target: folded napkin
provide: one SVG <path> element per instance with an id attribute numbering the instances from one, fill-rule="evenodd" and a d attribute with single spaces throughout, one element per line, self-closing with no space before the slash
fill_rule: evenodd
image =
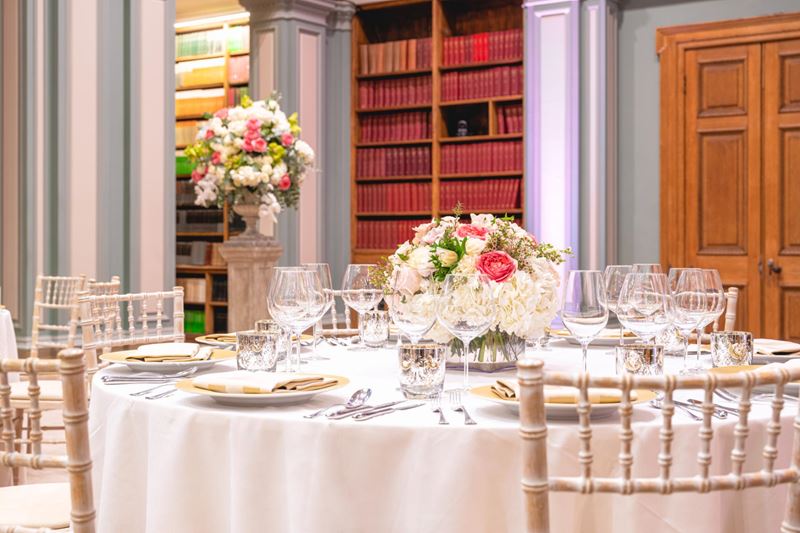
<path id="1" fill-rule="evenodd" d="M 784 367 L 789 368 L 794 368 L 800 366 L 800 359 L 791 359 L 784 362 L 777 362 L 764 365 L 758 368 L 757 371 L 761 371 L 775 369 L 779 369 Z"/>
<path id="2" fill-rule="evenodd" d="M 215 392 L 239 394 L 264 394 L 290 392 L 305 392 L 325 389 L 335 386 L 339 381 L 335 379 L 316 375 L 300 375 L 289 378 L 285 375 L 263 372 L 235 371 L 231 373 L 206 375 L 193 379 L 192 382 L 195 387 Z"/>
<path id="3" fill-rule="evenodd" d="M 206 335 L 206 339 L 228 344 L 235 344 L 237 341 L 237 336 L 234 334 L 214 334 L 210 335 Z"/>
<path id="4" fill-rule="evenodd" d="M 568 404 L 577 403 L 579 398 L 579 389 L 572 387 L 544 386 L 544 395 L 545 403 L 553 403 Z M 590 388 L 588 392 L 590 402 L 594 404 L 599 403 L 619 403 L 622 399 L 622 392 L 618 389 L 596 388 Z M 496 383 L 491 386 L 492 392 L 500 398 L 508 400 L 515 400 L 519 398 L 519 388 L 516 382 L 509 380 L 499 379 Z M 636 391 L 631 391 L 630 399 L 635 401 L 638 397 Z"/>
<path id="5" fill-rule="evenodd" d="M 766 355 L 788 356 L 795 355 L 800 356 L 800 344 L 792 342 L 772 339 L 754 339 L 754 347 L 755 353 Z"/>
<path id="6" fill-rule="evenodd" d="M 212 349 L 208 347 L 201 348 L 197 343 L 159 343 L 140 346 L 133 354 L 126 356 L 126 361 L 155 362 L 178 362 L 199 361 L 208 360 L 212 354 Z"/>

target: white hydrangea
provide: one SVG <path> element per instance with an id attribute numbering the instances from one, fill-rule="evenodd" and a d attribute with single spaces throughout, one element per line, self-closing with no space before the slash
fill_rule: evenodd
<path id="1" fill-rule="evenodd" d="M 296 150 L 302 161 L 309 165 L 313 163 L 315 158 L 315 154 L 313 150 L 309 144 L 302 140 L 298 139 L 294 145 L 294 149 Z"/>

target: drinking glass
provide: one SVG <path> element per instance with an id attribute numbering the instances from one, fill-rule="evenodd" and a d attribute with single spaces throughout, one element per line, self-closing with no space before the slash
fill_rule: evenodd
<path id="1" fill-rule="evenodd" d="M 632 272 L 632 265 L 609 265 L 605 268 L 604 275 L 604 281 L 607 294 L 607 308 L 617 316 L 619 295 L 622 289 L 626 275 Z M 619 344 L 623 346 L 624 329 L 620 321 L 619 328 Z"/>
<path id="2" fill-rule="evenodd" d="M 667 277 L 663 274 L 646 273 L 640 274 L 632 273 L 626 275 L 618 302 L 618 317 L 624 326 L 633 332 L 645 343 L 652 341 L 656 336 L 670 325 L 673 318 L 673 305 L 671 296 L 669 292 Z"/>
<path id="3" fill-rule="evenodd" d="M 237 367 L 241 370 L 274 372 L 276 368 L 277 364 L 281 334 L 272 332 L 250 330 L 248 331 L 237 332 Z"/>
<path id="4" fill-rule="evenodd" d="M 403 282 L 407 277 L 417 275 L 416 273 L 397 269 L 393 275 L 391 284 L 392 290 L 386 297 L 386 302 L 393 322 L 398 329 L 410 339 L 413 344 L 418 344 L 423 335 L 429 331 L 436 321 L 436 302 L 434 292 L 431 285 L 415 287 L 407 287 L 408 283 Z"/>
<path id="5" fill-rule="evenodd" d="M 495 316 L 495 305 L 494 288 L 491 281 L 483 275 L 448 274 L 445 279 L 441 293 L 437 299 L 436 314 L 438 321 L 453 335 L 462 341 L 464 350 L 463 391 L 469 390 L 469 363 L 471 359 L 470 342 L 474 339 L 486 333 L 493 324 Z"/>
<path id="6" fill-rule="evenodd" d="M 637 274 L 648 273 L 659 274 L 663 273 L 662 266 L 658 263 L 635 263 L 632 268 L 632 273 Z"/>
<path id="7" fill-rule="evenodd" d="M 305 269 L 312 271 L 318 274 L 323 290 L 328 299 L 328 302 L 320 320 L 315 323 L 313 329 L 313 342 L 312 355 L 310 359 L 315 360 L 326 360 L 327 358 L 318 355 L 317 348 L 319 337 L 322 332 L 322 323 L 324 316 L 331 308 L 335 304 L 331 274 L 329 264 L 325 263 L 304 263 L 300 265 Z"/>
<path id="8" fill-rule="evenodd" d="M 383 347 L 389 339 L 389 319 L 388 312 L 383 310 L 370 310 L 363 313 L 363 318 L 364 324 L 362 330 L 362 341 L 364 345 L 373 348 Z"/>
<path id="9" fill-rule="evenodd" d="M 406 344 L 398 347 L 398 353 L 400 369 L 400 387 L 405 397 L 411 399 L 424 399 L 435 398 L 442 393 L 446 370 L 446 362 L 447 348 L 436 344 Z"/>
<path id="10" fill-rule="evenodd" d="M 373 270 L 378 266 L 374 264 L 349 264 L 346 270 L 342 285 L 342 293 L 345 304 L 357 312 L 359 320 L 359 336 L 363 338 L 363 313 L 375 307 L 383 297 L 382 291 L 373 276 Z M 361 341 L 361 346 L 349 348 L 353 350 L 364 350 L 368 348 Z"/>
<path id="11" fill-rule="evenodd" d="M 725 296 L 724 289 L 719 272 L 715 269 L 702 269 L 704 279 L 706 299 L 706 312 L 697 327 L 697 340 L 696 347 L 698 366 L 700 366 L 701 346 L 703 332 L 707 326 L 717 320 L 724 310 L 725 306 Z"/>
<path id="12" fill-rule="evenodd" d="M 276 267 L 274 271 L 270 287 L 268 299 L 268 306 L 272 317 L 285 327 L 291 330 L 296 335 L 296 358 L 287 352 L 286 365 L 287 372 L 292 372 L 299 369 L 300 361 L 300 337 L 303 332 L 321 318 L 325 311 L 328 301 L 316 272 L 300 269 Z"/>
<path id="13" fill-rule="evenodd" d="M 638 375 L 663 375 L 663 361 L 664 347 L 661 345 L 634 343 L 615 347 L 616 363 L 616 371 L 618 375 L 626 372 Z"/>
<path id="14" fill-rule="evenodd" d="M 287 356 L 290 348 L 291 336 L 290 331 L 282 326 L 276 321 L 269 319 L 263 319 L 255 321 L 255 330 L 261 332 L 266 332 L 278 334 L 280 335 L 278 347 L 279 357 L 281 353 Z"/>
<path id="15" fill-rule="evenodd" d="M 735 331 L 711 332 L 711 351 L 712 363 L 714 367 L 748 365 L 752 364 L 753 352 L 753 338 L 750 332 Z"/>
<path id="16" fill-rule="evenodd" d="M 582 349 L 583 367 L 585 373 L 588 369 L 587 353 L 589 344 L 606 326 L 608 321 L 608 311 L 605 285 L 602 273 L 596 270 L 574 270 L 569 273 L 567 281 L 564 287 L 564 294 L 562 302 L 561 319 L 564 325 L 581 345 Z"/>
<path id="17" fill-rule="evenodd" d="M 688 349 L 689 337 L 692 331 L 697 328 L 706 313 L 706 297 L 704 276 L 701 269 L 670 269 L 670 283 L 674 306 L 673 324 L 680 332 L 683 338 L 684 364 L 684 371 L 688 371 Z M 699 358 L 697 363 L 699 367 Z"/>

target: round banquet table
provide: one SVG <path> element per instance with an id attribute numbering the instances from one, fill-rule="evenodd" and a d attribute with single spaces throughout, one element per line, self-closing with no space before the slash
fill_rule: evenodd
<path id="1" fill-rule="evenodd" d="M 446 410 L 450 425 L 438 426 L 438 417 L 426 406 L 365 421 L 305 419 L 301 415 L 347 398 L 357 388 L 372 387 L 371 404 L 399 399 L 395 349 L 357 352 L 321 344 L 318 350 L 329 359 L 304 365 L 303 370 L 345 375 L 352 380 L 346 388 L 318 395 L 310 402 L 297 406 L 247 408 L 218 406 L 211 398 L 178 392 L 159 401 L 128 396 L 144 385 L 108 386 L 97 380 L 103 374 L 128 372 L 114 365 L 98 373 L 93 386 L 90 415 L 91 441 L 99 531 L 164 533 L 349 532 L 518 532 L 524 530 L 523 499 L 520 482 L 522 461 L 517 415 L 506 407 L 469 396 L 466 403 L 478 426 L 464 426 L 461 414 Z M 550 493 L 551 532 L 682 532 L 724 533 L 777 531 L 784 512 L 785 487 L 705 494 L 621 496 Z M 637 405 L 634 414 L 634 476 L 656 476 L 661 413 L 646 405 Z M 548 421 L 548 462 L 550 475 L 578 475 L 578 438 L 576 421 Z M 619 419 L 617 415 L 593 422 L 594 473 L 599 476 L 618 475 Z M 695 475 L 699 424 L 679 411 L 675 412 L 674 475 Z M 735 417 L 714 421 L 713 472 L 729 472 Z M 769 408 L 759 404 L 752 410 L 746 469 L 759 469 Z M 580 367 L 580 350 L 556 340 L 548 351 L 538 353 L 550 370 L 568 370 Z M 791 447 L 792 408 L 783 415 L 778 466 L 787 466 Z M 590 373 L 613 373 L 613 359 L 607 347 L 590 350 Z M 491 384 L 497 377 L 514 378 L 513 371 L 491 374 L 471 373 L 471 385 Z M 460 372 L 449 370 L 445 387 L 460 386 Z M 214 371 L 231 371 L 235 365 L 230 361 L 216 366 Z M 680 360 L 668 358 L 667 370 L 680 368 Z"/>

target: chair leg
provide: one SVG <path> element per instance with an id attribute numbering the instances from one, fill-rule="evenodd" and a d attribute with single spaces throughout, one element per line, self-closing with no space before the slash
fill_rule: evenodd
<path id="1" fill-rule="evenodd" d="M 22 439 L 24 416 L 25 418 L 25 413 L 23 409 L 15 409 L 14 418 L 14 428 L 16 441 L 18 442 Z M 20 484 L 20 467 L 12 467 L 12 484 L 16 485 Z M 14 447 L 16 452 L 21 452 L 21 444 L 17 443 Z"/>

